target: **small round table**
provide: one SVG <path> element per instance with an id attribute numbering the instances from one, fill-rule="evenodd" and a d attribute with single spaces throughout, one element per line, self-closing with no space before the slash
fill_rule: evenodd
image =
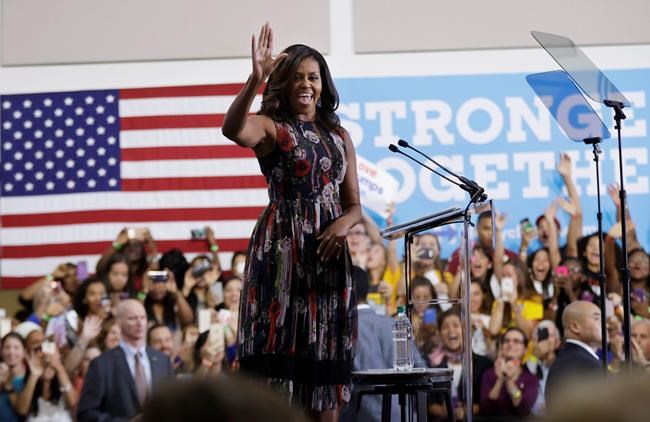
<path id="1" fill-rule="evenodd" d="M 448 421 L 455 422 L 454 410 L 452 404 L 451 393 L 453 374 L 453 370 L 446 368 L 415 368 L 407 371 L 397 371 L 393 369 L 374 369 L 352 372 L 353 393 L 350 404 L 355 422 L 360 406 L 361 400 L 364 395 L 382 395 L 382 422 L 390 422 L 391 412 L 391 396 L 398 394 L 401 411 L 401 421 L 406 422 L 407 397 L 416 399 L 417 405 L 417 421 L 427 422 L 427 393 L 440 392 L 444 394 L 447 409 Z"/>

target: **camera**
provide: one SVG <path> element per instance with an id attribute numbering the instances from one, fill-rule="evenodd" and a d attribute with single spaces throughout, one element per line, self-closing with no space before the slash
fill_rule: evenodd
<path id="1" fill-rule="evenodd" d="M 434 257 L 434 250 L 431 248 L 421 248 L 416 251 L 416 254 L 417 258 L 422 259 L 433 259 Z"/>
<path id="2" fill-rule="evenodd" d="M 193 228 L 195 229 L 191 229 L 191 239 L 197 240 L 206 239 L 206 232 L 205 228 Z"/>
<path id="3" fill-rule="evenodd" d="M 210 261 L 206 259 L 202 259 L 198 261 L 192 266 L 191 275 L 196 278 L 201 276 L 203 275 L 209 270 L 211 269 L 212 265 Z"/>
<path id="4" fill-rule="evenodd" d="M 149 271 L 148 270 L 147 275 L 153 282 L 166 282 L 168 279 L 168 273 L 165 271 Z"/>
<path id="5" fill-rule="evenodd" d="M 540 342 L 548 339 L 549 337 L 549 331 L 547 327 L 540 327 L 538 328 L 537 337 L 537 341 Z"/>

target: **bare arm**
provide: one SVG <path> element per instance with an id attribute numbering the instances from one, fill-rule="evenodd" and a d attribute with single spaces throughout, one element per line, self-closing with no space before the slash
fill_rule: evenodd
<path id="1" fill-rule="evenodd" d="M 571 217 L 567 234 L 566 249 L 566 255 L 570 257 L 577 257 L 577 240 L 581 237 L 583 219 L 580 199 L 575 185 L 571 176 L 572 167 L 571 166 L 571 160 L 567 153 L 560 154 L 560 160 L 557 165 L 556 168 L 562 177 L 568 194 L 570 209 L 565 208 L 560 201 L 560 205 L 569 213 Z"/>
<path id="2" fill-rule="evenodd" d="M 502 299 L 495 299 L 494 304 L 492 308 L 489 329 L 490 334 L 494 337 L 499 335 L 503 322 L 505 303 Z"/>
<path id="3" fill-rule="evenodd" d="M 252 72 L 242 90 L 237 96 L 227 111 L 222 127 L 222 131 L 225 136 L 239 145 L 245 147 L 257 149 L 262 156 L 269 151 L 269 141 L 276 138 L 275 129 L 270 119 L 265 116 L 249 116 L 251 106 L 257 93 L 264 82 L 286 54 L 281 54 L 273 59 L 273 31 L 267 22 L 261 29 L 257 44 L 253 35 L 251 44 L 252 62 Z M 263 151 L 259 150 L 263 143 L 267 144 Z"/>
<path id="4" fill-rule="evenodd" d="M 557 227 L 555 224 L 555 218 L 557 207 L 556 203 L 554 202 L 549 205 L 545 211 L 544 216 L 547 221 L 549 230 L 549 236 L 548 245 L 551 264 L 552 270 L 560 264 L 561 258 L 558 241 L 558 234 Z"/>

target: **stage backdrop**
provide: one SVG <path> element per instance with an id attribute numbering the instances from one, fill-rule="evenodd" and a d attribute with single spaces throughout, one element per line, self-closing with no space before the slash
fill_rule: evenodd
<path id="1" fill-rule="evenodd" d="M 242 85 L 212 85 L 204 86 L 0 95 L 0 171 L 2 176 L 0 206 L 0 274 L 3 288 L 20 287 L 53 270 L 59 262 L 86 261 L 91 269 L 122 227 L 149 226 L 161 252 L 177 246 L 191 255 L 207 251 L 204 242 L 190 240 L 190 229 L 209 224 L 220 240 L 222 264 L 228 269 L 231 252 L 244 248 L 257 217 L 267 201 L 264 179 L 252 154 L 224 139 L 220 130 L 223 114 Z M 373 189 L 386 188 L 397 204 L 396 221 L 404 221 L 466 202 L 466 194 L 419 167 L 388 151 L 388 145 L 401 137 L 456 171 L 477 180 L 494 200 L 499 211 L 508 213 L 507 242 L 511 248 L 518 242 L 518 221 L 525 216 L 533 220 L 562 192 L 562 183 L 554 168 L 560 152 L 567 152 L 573 159 L 575 178 L 584 208 L 586 232 L 595 230 L 596 185 L 591 148 L 568 141 L 526 83 L 524 74 L 336 79 L 341 97 L 340 116 L 356 144 L 358 154 L 394 177 L 373 177 Z M 646 97 L 650 91 L 650 70 L 612 71 L 609 75 L 634 103 L 623 128 L 625 183 L 630 207 L 641 242 L 647 248 L 650 241 L 650 223 L 646 211 L 650 205 Z M 614 207 L 605 194 L 605 184 L 618 180 L 616 142 L 605 140 L 601 157 L 605 230 L 615 221 Z M 455 229 L 441 230 L 444 256 L 458 245 Z M 612 127 L 611 112 L 601 109 L 604 122 Z M 581 110 L 567 110 L 578 121 Z M 565 228 L 568 220 L 560 210 L 559 217 Z"/>

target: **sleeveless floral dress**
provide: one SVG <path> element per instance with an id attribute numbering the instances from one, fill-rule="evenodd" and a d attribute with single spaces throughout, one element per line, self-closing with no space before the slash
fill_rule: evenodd
<path id="1" fill-rule="evenodd" d="M 270 203 L 260 217 L 252 234 L 244 276 L 241 300 L 238 336 L 238 350 L 241 370 L 269 379 L 269 383 L 279 388 L 288 400 L 313 411 L 333 409 L 350 399 L 350 380 L 356 341 L 356 305 L 351 274 L 351 262 L 346 244 L 340 257 L 322 263 L 316 252 L 319 242 L 316 237 L 343 212 L 339 190 L 346 172 L 345 144 L 341 136 L 313 122 L 296 121 L 292 123 L 276 122 L 277 142 L 273 152 L 258 160 L 269 187 Z"/>

